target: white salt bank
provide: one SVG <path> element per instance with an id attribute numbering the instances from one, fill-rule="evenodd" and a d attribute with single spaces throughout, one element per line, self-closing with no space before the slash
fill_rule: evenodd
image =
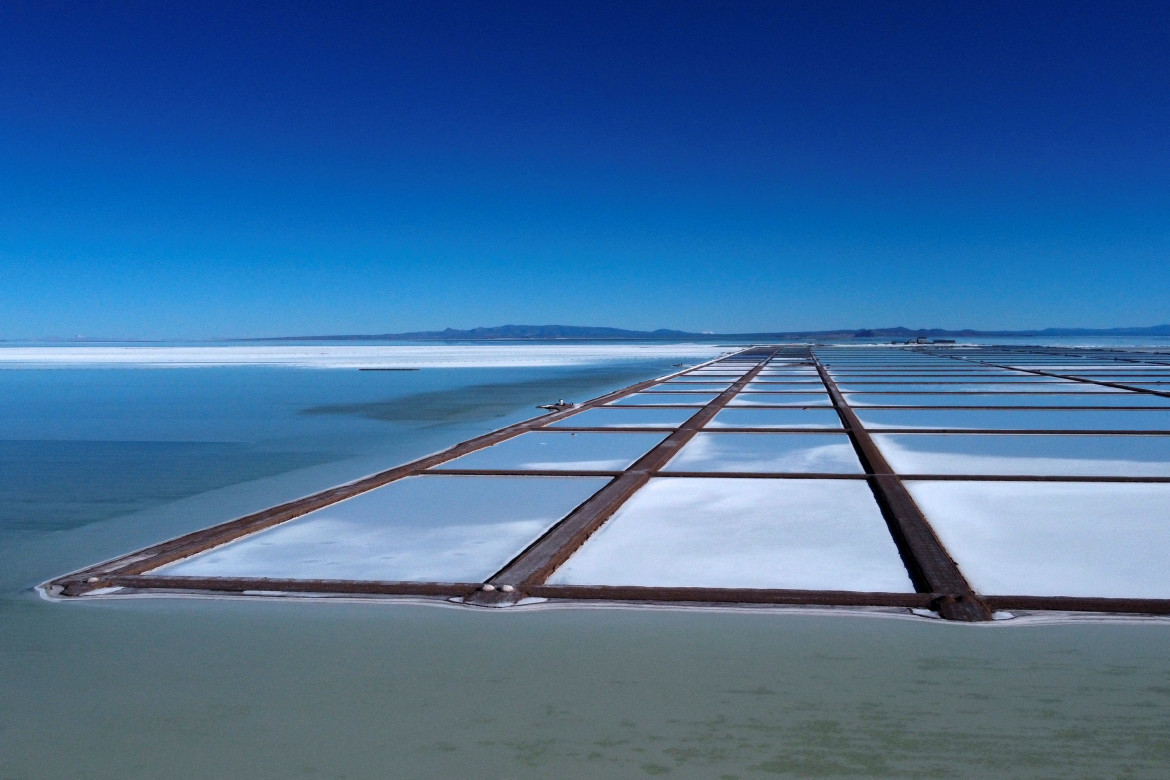
<path id="1" fill-rule="evenodd" d="M 465 455 L 443 464 L 440 468 L 461 469 L 552 471 L 576 470 L 619 471 L 628 467 L 665 438 L 665 433 L 601 432 L 571 432 L 536 431 L 526 433 L 492 446 Z"/>
<path id="2" fill-rule="evenodd" d="M 812 589 L 913 593 L 913 588 L 871 492 L 865 482 L 838 480 L 698 478 L 654 478 L 634 496 L 549 579 L 553 584 L 682 587 Z"/>
<path id="3" fill-rule="evenodd" d="M 1170 477 L 1170 436 L 1142 436 L 1094 435 L 1065 434 L 1061 435 L 1027 434 L 1009 435 L 987 434 L 879 434 L 872 437 L 893 469 L 902 474 L 1055 476 Z"/>
<path id="4" fill-rule="evenodd" d="M 1166 564 L 1166 550 L 1170 549 L 1170 484 L 1035 482 L 907 482 L 907 487 L 957 564 L 974 588 L 984 595 L 1016 595 L 1133 598 L 1170 598 L 1170 568 Z"/>
<path id="5" fill-rule="evenodd" d="M 159 575 L 440 582 L 479 582 L 489 577 L 550 527 L 609 481 L 606 477 L 535 477 L 420 476 L 403 479 L 318 510 L 278 526 L 156 570 Z"/>
<path id="6" fill-rule="evenodd" d="M 847 434 L 830 434 L 699 432 L 670 461 L 663 471 L 692 472 L 826 473 L 862 474 L 863 470 Z"/>

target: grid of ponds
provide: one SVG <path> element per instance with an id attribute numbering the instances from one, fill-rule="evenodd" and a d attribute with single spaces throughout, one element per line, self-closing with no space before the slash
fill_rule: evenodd
<path id="1" fill-rule="evenodd" d="M 45 589 L 56 596 L 170 593 L 432 598 L 494 608 L 544 601 L 816 605 L 909 610 L 972 622 L 1033 610 L 1170 614 L 1170 572 L 1162 561 L 1170 543 L 1170 355 L 1156 351 L 995 347 L 782 345 L 752 348 L 519 424 L 351 484 L 150 547 L 54 580 Z"/>

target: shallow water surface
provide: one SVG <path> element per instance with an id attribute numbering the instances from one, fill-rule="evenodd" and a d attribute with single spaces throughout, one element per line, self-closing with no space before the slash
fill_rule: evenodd
<path id="1" fill-rule="evenodd" d="M 368 474 L 530 416 L 537 401 L 584 399 L 639 379 L 667 374 L 678 357 L 586 368 L 450 369 L 398 373 L 272 368 L 0 370 L 0 778 L 85 777 L 536 777 L 971 776 L 1160 776 L 1170 759 L 1170 626 L 1164 623 L 958 626 L 935 621 L 818 613 L 598 609 L 493 611 L 401 604 L 155 599 L 46 603 L 29 590 L 37 582 L 113 555 Z"/>
<path id="2" fill-rule="evenodd" d="M 113 604 L 18 604 L 7 608 L 0 650 L 6 705 L 0 711 L 0 773 L 7 777 L 153 777 L 170 775 L 178 765 L 190 777 L 597 777 L 661 775 L 688 777 L 827 776 L 905 777 L 972 776 L 1159 776 L 1170 757 L 1170 669 L 1163 651 L 1170 634 L 1166 625 L 961 626 L 853 617 L 621 610 L 549 611 L 523 614 L 387 605 L 151 601 Z"/>

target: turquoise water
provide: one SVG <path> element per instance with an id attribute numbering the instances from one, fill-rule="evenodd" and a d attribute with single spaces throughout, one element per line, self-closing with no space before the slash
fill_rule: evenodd
<path id="1" fill-rule="evenodd" d="M 582 400 L 641 379 L 672 371 L 670 360 L 575 368 L 449 369 L 399 372 L 258 367 L 0 370 L 0 589 L 18 592 L 65 571 L 196 528 L 200 528 L 378 471 L 538 413 L 534 406 L 563 398 Z"/>
<path id="2" fill-rule="evenodd" d="M 663 775 L 682 777 L 819 776 L 1161 776 L 1170 758 L 1170 626 L 1161 623 L 967 626 L 846 615 L 618 610 L 480 611 L 401 604 L 284 603 L 162 599 L 49 604 L 30 589 L 40 581 L 94 561 L 378 470 L 529 416 L 535 404 L 563 397 L 577 400 L 670 370 L 667 361 L 585 369 L 455 369 L 385 372 L 245 368 L 0 370 L 0 778 L 84 777 L 597 777 Z"/>

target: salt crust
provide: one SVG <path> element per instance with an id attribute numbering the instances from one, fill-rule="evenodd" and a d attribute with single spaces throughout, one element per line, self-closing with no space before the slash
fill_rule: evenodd
<path id="1" fill-rule="evenodd" d="M 329 506 L 286 523 L 158 569 L 156 573 L 186 576 L 201 576 L 412 581 L 477 582 L 489 577 L 561 518 L 608 482 L 608 478 L 580 477 L 522 477 L 420 476 L 410 477 Z"/>
<path id="2" fill-rule="evenodd" d="M 37 367 L 98 366 L 179 367 L 228 365 L 263 365 L 317 368 L 401 367 L 412 368 L 511 367 L 566 366 L 606 363 L 618 360 L 648 360 L 670 358 L 711 359 L 726 351 L 718 346 L 686 344 L 646 345 L 457 345 L 430 345 L 378 346 L 303 346 L 89 347 L 0 347 L 0 364 L 32 365 Z"/>
<path id="3" fill-rule="evenodd" d="M 1165 551 L 1170 548 L 1170 484 L 1002 482 L 907 482 L 908 488 L 948 551 L 976 590 L 987 595 L 1019 595 L 1130 598 L 1170 598 L 1170 567 L 1166 566 Z"/>
<path id="4" fill-rule="evenodd" d="M 894 393 L 845 393 L 846 401 L 853 407 L 876 406 L 1026 406 L 1062 408 L 1089 407 L 1151 407 L 1170 406 L 1170 399 L 1149 394 L 1129 392 L 1103 393 L 1064 393 L 1041 395 L 1033 393 L 955 394 L 922 393 L 918 394 Z"/>
<path id="5" fill-rule="evenodd" d="M 714 433 L 700 432 L 693 437 L 665 467 L 665 471 L 689 472 L 841 473 L 860 474 L 863 470 L 847 434 L 736 433 Z"/>
<path id="6" fill-rule="evenodd" d="M 795 393 L 773 393 L 751 392 L 737 394 L 728 404 L 728 406 L 791 406 L 796 407 L 819 406 L 831 407 L 832 403 L 827 393 L 811 393 L 807 394 Z"/>
<path id="7" fill-rule="evenodd" d="M 636 393 L 622 397 L 608 403 L 608 406 L 668 405 L 673 406 L 704 406 L 717 397 L 717 393 L 708 394 L 696 393 L 672 393 L 656 392 L 654 393 Z"/>
<path id="8" fill-rule="evenodd" d="M 653 385 L 646 391 L 663 392 L 692 391 L 698 391 L 718 393 L 730 387 L 730 383 L 722 382 L 717 383 L 698 381 L 689 381 L 684 378 L 676 378 Z"/>
<path id="9" fill-rule="evenodd" d="M 874 434 L 872 438 L 894 470 L 903 474 L 1161 477 L 1170 476 L 1170 437 L 1154 436 L 925 434 Z"/>
<path id="10" fill-rule="evenodd" d="M 654 408 L 625 408 L 599 407 L 586 410 L 553 423 L 548 427 L 632 427 L 661 429 L 678 427 L 697 412 L 696 408 L 679 407 L 674 409 Z"/>
<path id="11" fill-rule="evenodd" d="M 704 427 L 711 428 L 813 428 L 817 429 L 828 428 L 838 429 L 842 427 L 840 419 L 835 410 L 827 408 L 806 409 L 777 407 L 768 409 L 724 408 Z"/>
<path id="12" fill-rule="evenodd" d="M 1122 430 L 1151 431 L 1170 430 L 1170 411 L 1111 410 L 1107 411 L 1059 409 L 1039 410 L 968 410 L 958 409 L 936 410 L 869 409 L 860 407 L 855 410 L 858 417 L 868 429 L 896 428 L 992 430 Z"/>
<path id="13" fill-rule="evenodd" d="M 822 380 L 818 377 L 809 377 L 805 376 L 795 377 L 767 376 L 769 377 L 758 377 L 749 381 L 747 387 L 756 390 L 764 390 L 785 385 L 798 386 L 806 386 L 820 390 L 824 387 Z"/>
<path id="14" fill-rule="evenodd" d="M 637 493 L 549 580 L 558 584 L 680 587 L 773 588 L 914 592 L 869 487 L 863 482 L 832 480 L 785 480 L 710 478 L 657 478 Z"/>
<path id="15" fill-rule="evenodd" d="M 665 433 L 590 432 L 560 433 L 536 431 L 522 434 L 495 445 L 468 454 L 443 464 L 440 468 L 477 469 L 557 470 L 585 470 L 616 471 L 624 469 L 664 439 Z"/>
<path id="16" fill-rule="evenodd" d="M 846 393 L 860 393 L 859 401 L 870 393 L 915 393 L 919 392 L 952 393 L 972 392 L 987 393 L 1025 394 L 1040 393 L 1083 393 L 1112 396 L 1125 394 L 1125 391 L 1112 388 L 1068 381 L 1046 382 L 1012 382 L 979 383 L 971 384 L 958 382 L 940 383 L 927 382 L 910 384 L 892 383 L 887 384 L 842 382 L 838 384 L 839 389 Z"/>

